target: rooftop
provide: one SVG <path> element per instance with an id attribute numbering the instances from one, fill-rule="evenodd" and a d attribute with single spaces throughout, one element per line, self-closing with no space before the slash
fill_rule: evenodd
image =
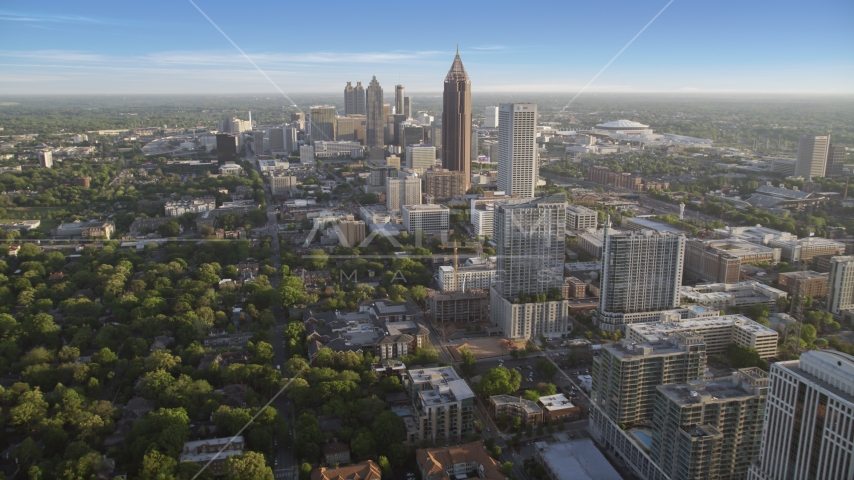
<path id="1" fill-rule="evenodd" d="M 754 385 L 762 389 L 767 389 L 770 382 L 769 373 L 755 367 L 736 371 L 731 377 L 719 378 L 710 381 L 696 380 L 681 384 L 662 385 L 657 387 L 660 392 L 673 401 L 680 405 L 687 405 L 705 402 L 725 401 L 756 396 L 758 392 L 750 387 Z"/>
<path id="2" fill-rule="evenodd" d="M 696 329 L 700 330 L 717 327 L 739 327 L 757 335 L 777 335 L 777 332 L 754 321 L 742 315 L 723 315 L 698 318 L 691 318 L 672 321 L 643 323 L 632 324 L 628 327 L 639 334 L 644 336 L 646 341 L 664 340 L 670 337 L 673 332 Z"/>
<path id="3" fill-rule="evenodd" d="M 416 460 L 421 470 L 428 478 L 449 479 L 448 470 L 454 471 L 457 464 L 476 464 L 483 472 L 477 476 L 486 480 L 506 480 L 506 476 L 501 471 L 499 463 L 490 456 L 487 452 L 482 441 L 477 441 L 450 447 L 422 449 L 416 450 Z"/>
<path id="4" fill-rule="evenodd" d="M 580 439 L 567 442 L 553 443 L 537 442 L 536 446 L 543 461 L 549 465 L 551 471 L 556 472 L 558 480 L 621 480 L 622 478 L 590 439 Z"/>
<path id="5" fill-rule="evenodd" d="M 522 406 L 527 413 L 541 413 L 542 410 L 537 403 L 520 397 L 509 395 L 496 395 L 489 398 L 496 406 L 507 405 L 517 405 Z"/>
<path id="6" fill-rule="evenodd" d="M 830 277 L 828 273 L 821 273 L 809 270 L 805 271 L 800 271 L 780 273 L 779 276 L 786 277 L 798 280 L 805 280 L 822 279 L 826 280 Z"/>
<path id="7" fill-rule="evenodd" d="M 449 212 L 449 208 L 443 205 L 433 204 L 422 204 L 418 205 L 405 205 L 401 207 L 408 211 L 442 211 Z"/>
<path id="8" fill-rule="evenodd" d="M 634 129 L 649 128 L 649 126 L 637 122 L 624 119 L 619 119 L 621 120 L 611 121 L 596 125 L 597 128 L 608 129 L 619 129 L 623 128 L 628 129 Z"/>
<path id="9" fill-rule="evenodd" d="M 555 395 L 544 396 L 540 397 L 539 402 L 542 406 L 542 408 L 551 411 L 555 410 L 559 410 L 568 408 L 572 408 L 575 406 L 562 394 L 553 394 Z"/>

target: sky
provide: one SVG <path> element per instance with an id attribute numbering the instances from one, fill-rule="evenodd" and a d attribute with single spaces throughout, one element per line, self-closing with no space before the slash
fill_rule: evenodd
<path id="1" fill-rule="evenodd" d="M 231 94 L 337 92 L 349 81 L 367 84 L 374 74 L 382 85 L 404 84 L 408 92 L 440 92 L 457 45 L 475 92 L 716 92 L 854 94 L 854 2 L 849 0 L 779 1 L 748 1 L 646 0 L 506 2 L 446 1 L 315 1 L 309 2 L 188 0 L 125 2 L 4 0 L 0 5 L 0 96 L 20 94 Z"/>

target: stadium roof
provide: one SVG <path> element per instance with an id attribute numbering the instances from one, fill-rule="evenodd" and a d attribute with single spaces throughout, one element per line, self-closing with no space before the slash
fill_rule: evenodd
<path id="1" fill-rule="evenodd" d="M 600 124 L 595 127 L 600 128 L 609 129 L 632 128 L 649 128 L 649 126 L 636 122 L 624 119 L 620 119 L 622 120 L 613 121 Z"/>

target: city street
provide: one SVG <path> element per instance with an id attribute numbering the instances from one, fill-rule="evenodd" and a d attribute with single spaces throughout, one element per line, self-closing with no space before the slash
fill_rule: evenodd
<path id="1" fill-rule="evenodd" d="M 271 329 L 274 353 L 273 364 L 278 368 L 283 368 L 287 358 L 283 341 L 284 324 L 285 317 L 283 309 L 280 305 L 275 304 L 270 308 L 276 319 L 276 325 Z M 267 211 L 268 217 L 267 232 L 272 238 L 271 247 L 273 251 L 271 259 L 278 273 L 281 267 L 276 205 L 268 188 L 265 185 L 265 194 L 267 202 Z M 275 478 L 293 478 L 295 468 L 293 448 L 279 445 L 274 445 L 274 461 L 273 468 Z M 294 423 L 294 419 L 289 405 L 287 391 L 277 398 L 273 405 L 288 422 L 292 430 Z M 279 273 L 269 280 L 274 289 L 279 287 Z"/>

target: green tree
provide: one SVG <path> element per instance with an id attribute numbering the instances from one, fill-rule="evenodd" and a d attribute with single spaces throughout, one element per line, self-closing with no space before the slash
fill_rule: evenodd
<path id="1" fill-rule="evenodd" d="M 476 385 L 479 392 L 483 397 L 487 398 L 494 395 L 509 394 L 518 390 L 521 383 L 521 375 L 518 371 L 508 369 L 502 366 L 498 366 L 489 370 L 481 377 L 481 381 Z"/>
<path id="2" fill-rule="evenodd" d="M 392 478 L 393 474 L 392 467 L 387 457 L 381 455 L 378 460 L 378 464 L 382 471 L 383 478 L 388 479 Z"/>
<path id="3" fill-rule="evenodd" d="M 299 476 L 299 480 L 310 480 L 311 477 L 312 467 L 309 463 L 303 463 L 300 465 Z"/>
<path id="4" fill-rule="evenodd" d="M 476 362 L 475 358 L 473 354 L 469 349 L 465 348 L 461 348 L 459 352 L 462 358 L 461 368 L 463 373 L 467 376 L 472 376 L 475 372 Z"/>
<path id="5" fill-rule="evenodd" d="M 551 379 L 557 374 L 558 369 L 556 365 L 552 362 L 545 358 L 541 358 L 536 362 L 536 367 L 546 378 Z"/>
<path id="6" fill-rule="evenodd" d="M 504 474 L 509 477 L 512 473 L 513 464 L 510 461 L 506 462 L 501 465 L 501 469 Z"/>
<path id="7" fill-rule="evenodd" d="M 807 345 L 812 345 L 817 337 L 817 330 L 813 325 L 809 324 L 803 324 L 801 328 L 801 338 L 805 341 Z"/>
<path id="8" fill-rule="evenodd" d="M 274 480 L 273 470 L 266 464 L 264 456 L 260 453 L 252 451 L 247 451 L 245 453 L 228 457 L 223 465 L 223 471 L 225 480 L 242 480 L 246 479 L 259 480 Z"/>
<path id="9" fill-rule="evenodd" d="M 163 224 L 158 227 L 158 232 L 161 236 L 166 237 L 174 237 L 180 234 L 181 228 L 178 222 L 174 220 L 171 220 Z"/>

